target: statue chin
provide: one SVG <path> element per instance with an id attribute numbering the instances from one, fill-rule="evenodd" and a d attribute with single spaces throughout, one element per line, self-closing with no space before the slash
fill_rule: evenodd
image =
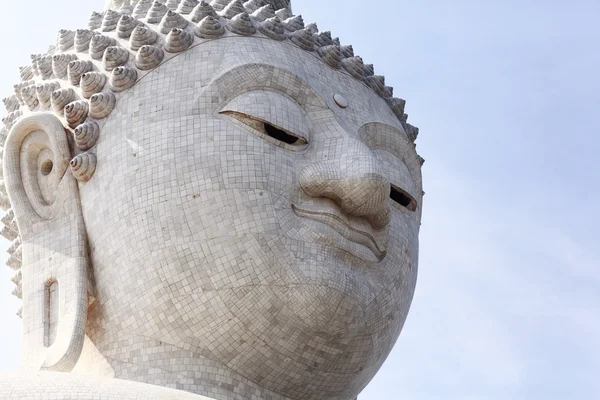
<path id="1" fill-rule="evenodd" d="M 1 234 L 13 241 L 9 265 L 18 271 L 13 280 L 23 301 L 24 365 L 41 372 L 30 377 L 16 376 L 1 378 L 0 393 L 54 394 L 66 396 L 83 387 L 86 393 L 122 399 L 194 399 L 353 400 L 369 383 L 390 353 L 406 320 L 416 284 L 422 199 L 421 164 L 414 142 L 419 131 L 407 123 L 403 100 L 392 97 L 393 89 L 348 47 L 291 13 L 290 1 L 210 2 L 126 2 L 113 0 L 104 14 L 92 14 L 89 30 L 59 31 L 56 54 L 32 56 L 33 66 L 21 70 L 24 81 L 16 86 L 19 96 L 5 101 L 10 111 L 2 165 L 8 198 L 0 193 L 0 204 L 12 207 Z"/>

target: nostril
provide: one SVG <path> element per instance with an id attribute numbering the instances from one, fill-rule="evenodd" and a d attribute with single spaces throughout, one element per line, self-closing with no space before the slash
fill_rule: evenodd
<path id="1" fill-rule="evenodd" d="M 343 168 L 336 164 L 328 163 L 315 163 L 303 168 L 300 174 L 300 186 L 307 195 L 316 198 L 327 198 L 334 201 L 347 215 L 366 218 L 375 229 L 382 229 L 390 222 L 391 216 L 389 204 L 390 183 L 384 178 L 367 162 L 362 162 L 362 168 L 355 165 L 360 163 L 355 161 L 354 165 Z M 370 165 L 367 169 L 365 165 Z"/>
<path id="2" fill-rule="evenodd" d="M 391 220 L 391 211 L 388 207 L 384 207 L 383 210 L 376 214 L 371 215 L 367 217 L 373 228 L 377 230 L 385 228 Z"/>

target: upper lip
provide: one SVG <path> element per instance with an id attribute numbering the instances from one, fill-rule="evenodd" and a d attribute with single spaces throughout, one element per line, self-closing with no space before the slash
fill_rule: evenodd
<path id="1" fill-rule="evenodd" d="M 364 246 L 373 252 L 376 258 L 380 261 L 386 256 L 386 250 L 379 243 L 375 236 L 375 232 L 371 233 L 371 229 L 365 227 L 365 223 L 357 223 L 356 218 L 346 216 L 344 217 L 340 214 L 334 212 L 326 211 L 322 207 L 316 208 L 305 206 L 301 207 L 292 204 L 293 212 L 300 217 L 309 219 L 326 224 L 335 230 L 346 239 L 350 241 Z"/>

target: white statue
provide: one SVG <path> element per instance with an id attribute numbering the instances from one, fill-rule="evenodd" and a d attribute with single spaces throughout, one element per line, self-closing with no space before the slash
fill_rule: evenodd
<path id="1" fill-rule="evenodd" d="M 21 69 L 22 81 L 5 103 L 9 112 L 2 132 L 5 196 L 0 194 L 0 203 L 8 210 L 2 235 L 13 241 L 9 264 L 15 271 L 15 294 L 23 299 L 25 373 L 0 379 L 0 399 L 34 398 L 191 399 L 352 400 L 369 383 L 395 344 L 407 315 L 416 283 L 422 198 L 421 164 L 414 145 L 418 130 L 407 123 L 403 102 L 350 47 L 292 14 L 288 2 L 257 0 L 248 1 L 115 1 L 103 14 L 92 14 L 88 29 L 59 32 L 54 51 L 32 57 L 32 65 Z"/>

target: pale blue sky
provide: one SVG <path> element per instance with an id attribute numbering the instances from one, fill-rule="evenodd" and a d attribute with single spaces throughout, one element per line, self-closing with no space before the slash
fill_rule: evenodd
<path id="1" fill-rule="evenodd" d="M 421 240 L 420 274 L 415 299 L 406 325 L 396 347 L 381 371 L 359 399 L 363 400 L 506 400 L 600 399 L 600 213 L 597 208 L 600 203 L 600 51 L 600 1 L 513 0 L 427 0 L 416 2 L 384 0 L 294 0 L 294 11 L 350 45 L 395 87 L 395 94 L 408 100 L 407 110 L 413 123 L 422 128 L 417 147 L 427 161 L 423 170 L 426 194 Z M 0 36 L 5 38 L 0 73 L 0 93 L 7 96 L 18 79 L 17 66 L 28 63 L 30 53 L 42 51 L 53 42 L 57 29 L 83 27 L 92 9 L 101 10 L 104 0 L 5 1 L 0 19 Z M 20 321 L 14 314 L 20 303 L 11 297 L 11 269 L 0 267 L 0 371 L 19 367 Z"/>

